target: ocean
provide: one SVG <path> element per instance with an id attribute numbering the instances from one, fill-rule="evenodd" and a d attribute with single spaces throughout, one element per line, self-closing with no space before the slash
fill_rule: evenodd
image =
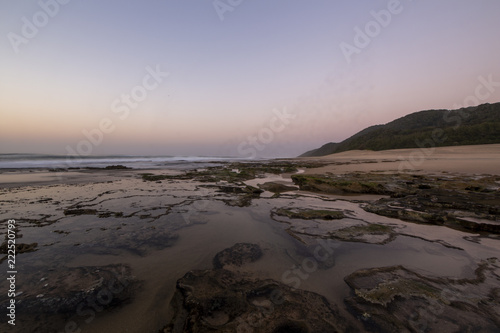
<path id="1" fill-rule="evenodd" d="M 235 157 L 218 157 L 196 156 L 83 156 L 46 155 L 38 154 L 0 154 L 0 169 L 57 169 L 80 168 L 102 168 L 112 165 L 122 165 L 126 167 L 137 169 L 147 169 L 166 168 L 183 169 L 193 167 L 204 167 L 212 165 L 216 165 L 221 162 L 241 161 L 243 159 Z"/>

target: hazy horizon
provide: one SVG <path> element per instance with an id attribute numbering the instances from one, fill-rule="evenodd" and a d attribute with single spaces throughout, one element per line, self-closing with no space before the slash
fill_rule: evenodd
<path id="1" fill-rule="evenodd" d="M 165 157 L 174 157 L 178 158 L 187 157 L 214 158 L 231 158 L 240 159 L 255 158 L 255 157 L 264 159 L 271 158 L 285 158 L 298 157 L 298 155 L 294 156 L 267 156 L 259 155 L 254 157 L 252 156 L 243 156 L 237 152 L 232 155 L 212 154 L 194 153 L 196 154 L 178 154 L 174 155 L 168 154 L 115 154 L 111 153 L 107 154 L 95 154 L 85 155 L 79 154 L 76 150 L 72 153 L 67 151 L 64 153 L 54 153 L 32 152 L 27 151 L 25 152 L 0 152 L 0 155 L 21 155 L 51 157 L 58 157 L 65 158 L 69 157 L 86 158 L 95 158 L 118 157 L 142 157 L 146 158 Z M 339 143 L 360 132 L 359 131 L 347 137 L 334 143 Z M 320 148 L 322 146 L 333 142 L 323 142 L 318 146 L 317 146 L 312 149 Z M 386 125 L 384 124 L 373 124 L 366 127 L 369 127 L 379 125 Z M 494 102 L 490 104 L 496 104 L 500 102 Z M 429 110 L 420 110 L 424 112 Z M 481 145 L 489 145 L 482 143 Z M 405 118 L 405 115 L 401 116 Z M 305 151 L 301 152 L 305 154 Z"/>
<path id="2" fill-rule="evenodd" d="M 299 1 L 275 1 L 273 6 L 264 1 L 213 1 L 194 3 L 111 1 L 104 3 L 94 1 L 42 0 L 0 3 L 0 71 L 2 79 L 0 83 L 0 153 L 31 153 L 65 155 L 73 152 L 78 155 L 187 156 L 293 157 L 329 142 L 338 142 L 371 125 L 383 124 L 416 111 L 454 108 L 500 101 L 500 44 L 495 41 L 500 30 L 500 2 L 494 0 L 422 2 L 408 0 L 370 1 L 318 1 L 313 5 Z"/>

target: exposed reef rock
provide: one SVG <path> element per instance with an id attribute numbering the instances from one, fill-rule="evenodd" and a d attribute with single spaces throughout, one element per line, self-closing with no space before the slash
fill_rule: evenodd
<path id="1" fill-rule="evenodd" d="M 82 169 L 93 170 L 130 170 L 133 168 L 120 165 L 109 165 L 105 167 L 86 167 Z M 69 168 L 72 169 L 76 169 L 74 168 Z"/>
<path id="2" fill-rule="evenodd" d="M 228 265 L 239 266 L 247 262 L 255 261 L 260 255 L 260 248 L 253 244 L 238 244 L 217 254 L 214 259 L 215 270 L 190 271 L 177 281 L 177 289 L 172 301 L 172 307 L 176 313 L 169 325 L 161 332 L 257 332 L 274 333 L 283 332 L 343 332 L 350 331 L 346 323 L 335 308 L 323 297 L 311 292 L 294 289 L 286 285 L 273 280 L 252 279 L 240 273 L 218 268 Z"/>
<path id="3" fill-rule="evenodd" d="M 441 189 L 431 189 L 422 191 L 417 194 L 396 198 L 384 198 L 363 207 L 366 211 L 411 222 L 424 223 L 443 225 L 457 229 L 464 229 L 476 232 L 481 231 L 500 234 L 500 193 L 496 192 L 482 193 L 467 193 L 464 191 Z"/>
<path id="4" fill-rule="evenodd" d="M 108 170 L 128 170 L 132 169 L 132 168 L 121 165 L 109 165 L 111 166 L 106 166 L 105 169 Z"/>
<path id="5" fill-rule="evenodd" d="M 216 255 L 213 259 L 213 265 L 215 269 L 221 269 L 227 266 L 234 266 L 239 267 L 247 263 L 254 262 L 261 258 L 263 254 L 261 249 L 258 245 L 254 244 L 246 243 L 238 243 L 233 246 L 218 253 Z"/>
<path id="6" fill-rule="evenodd" d="M 393 192 L 385 186 L 381 181 L 374 180 L 361 174 L 356 173 L 347 175 L 337 176 L 301 175 L 292 175 L 293 182 L 299 186 L 301 190 L 308 191 L 332 194 L 390 194 Z"/>
<path id="7" fill-rule="evenodd" d="M 19 310 L 25 309 L 32 313 L 59 314 L 63 313 L 74 314 L 78 306 L 83 302 L 99 300 L 104 307 L 112 307 L 130 299 L 139 283 L 132 277 L 130 267 L 117 263 L 117 265 L 80 267 L 75 268 L 65 267 L 60 269 L 34 274 L 29 281 L 18 286 L 18 290 L 25 290 L 23 294 L 16 297 Z"/>
<path id="8" fill-rule="evenodd" d="M 93 215 L 97 214 L 97 210 L 93 209 L 86 209 L 76 208 L 74 209 L 68 209 L 64 210 L 64 215 Z"/>
<path id="9" fill-rule="evenodd" d="M 253 198 L 259 198 L 263 190 L 259 189 L 255 187 L 242 184 L 236 185 L 219 185 L 215 186 L 218 187 L 220 192 L 236 194 L 234 198 L 221 200 L 225 203 L 230 206 L 242 207 L 246 207 L 250 206 Z"/>
<path id="10" fill-rule="evenodd" d="M 342 211 L 334 210 L 325 210 L 327 209 L 320 210 L 312 209 L 290 208 L 280 208 L 273 212 L 273 213 L 279 216 L 285 216 L 290 218 L 307 219 L 307 220 L 312 219 L 322 219 L 327 220 L 342 219 L 346 217 Z"/>
<path id="11" fill-rule="evenodd" d="M 346 332 L 346 326 L 343 320 L 324 297 L 314 293 L 300 290 L 294 290 L 286 285 L 270 280 L 252 280 L 242 278 L 239 274 L 223 270 L 209 270 L 205 271 L 191 271 L 178 281 L 176 294 L 173 300 L 173 305 L 177 308 L 176 317 L 163 332 L 260 332 Z"/>
<path id="12" fill-rule="evenodd" d="M 344 241 L 353 242 L 358 242 L 383 245 L 388 243 L 392 241 L 397 237 L 397 233 L 395 233 L 393 228 L 389 226 L 377 224 L 369 224 L 365 225 L 358 225 L 337 230 L 328 233 L 329 237 L 337 239 Z"/>
<path id="13" fill-rule="evenodd" d="M 482 262 L 476 270 L 474 279 L 453 279 L 424 276 L 401 266 L 368 269 L 355 272 L 345 278 L 346 282 L 352 290 L 352 296 L 346 299 L 346 303 L 355 316 L 362 321 L 366 329 L 373 332 L 439 332 L 445 330 L 451 332 L 498 332 L 500 328 L 500 290 L 499 286 L 500 276 L 500 267 L 496 258 L 492 258 Z"/>
<path id="14" fill-rule="evenodd" d="M 16 310 L 20 315 L 22 332 L 60 332 L 69 318 L 76 323 L 82 323 L 94 317 L 96 313 L 109 309 L 115 308 L 131 300 L 142 284 L 132 276 L 130 267 L 122 264 L 104 266 L 64 267 L 36 272 L 27 279 L 16 281 L 16 287 L 19 291 L 16 295 Z M 4 297 L 0 298 L 0 306 L 4 308 L 10 303 L 6 293 Z"/>
<path id="15" fill-rule="evenodd" d="M 330 239 L 336 239 L 349 242 L 360 242 L 372 244 L 386 244 L 394 240 L 397 236 L 394 228 L 390 226 L 360 221 L 358 225 L 350 225 L 341 221 L 343 218 L 349 218 L 349 212 L 324 209 L 286 208 L 278 208 L 271 212 L 272 218 L 278 222 L 291 225 L 287 230 L 289 234 L 301 242 L 306 243 L 301 236 L 309 236 L 317 238 Z M 286 220 L 278 219 L 279 216 L 289 218 Z M 302 220 L 316 220 L 312 222 L 306 222 Z M 353 224 L 352 220 L 348 223 Z M 339 220 L 339 221 L 330 221 L 331 220 Z"/>
<path id="16" fill-rule="evenodd" d="M 294 186 L 290 186 L 274 182 L 267 182 L 259 185 L 259 189 L 260 188 L 267 191 L 275 193 L 281 193 L 285 192 L 298 190 L 298 187 Z"/>
<path id="17" fill-rule="evenodd" d="M 16 255 L 19 254 L 36 251 L 37 249 L 38 243 L 24 244 L 26 243 L 16 243 L 15 246 L 15 251 Z M 5 254 L 5 256 L 1 258 L 0 259 L 0 263 L 1 263 L 8 258 L 7 253 L 8 255 L 8 241 L 6 240 L 0 246 L 0 254 Z"/>
<path id="18" fill-rule="evenodd" d="M 185 180 L 189 179 L 204 182 L 212 182 L 216 183 L 221 181 L 225 181 L 231 183 L 237 183 L 255 178 L 262 177 L 266 174 L 273 174 L 292 173 L 297 171 L 298 162 L 290 161 L 273 161 L 269 162 L 256 163 L 248 162 L 237 162 L 201 169 L 190 170 L 180 175 L 156 175 L 149 173 L 141 174 L 143 180 L 148 181 L 175 180 Z M 322 165 L 318 163 L 315 165 Z"/>
<path id="19" fill-rule="evenodd" d="M 303 190 L 332 194 L 382 194 L 391 196 L 363 206 L 369 212 L 388 217 L 392 217 L 411 222 L 435 224 L 463 230 L 478 232 L 500 233 L 500 177 L 494 176 L 472 176 L 468 177 L 448 176 L 429 176 L 406 174 L 351 173 L 343 175 L 318 176 L 314 175 L 293 175 L 291 179 Z"/>

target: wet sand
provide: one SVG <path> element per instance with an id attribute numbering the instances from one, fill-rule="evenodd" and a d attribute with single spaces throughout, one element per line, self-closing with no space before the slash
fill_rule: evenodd
<path id="1" fill-rule="evenodd" d="M 356 331 L 368 330 L 381 324 L 373 318 L 400 318 L 398 313 L 375 314 L 368 297 L 355 299 L 371 290 L 358 289 L 356 271 L 402 266 L 420 276 L 420 283 L 458 294 L 457 287 L 451 282 L 431 279 L 473 279 L 477 268 L 486 260 L 497 257 L 500 250 L 500 238 L 496 232 L 474 231 L 454 225 L 415 222 L 402 215 L 402 219 L 386 216 L 384 208 L 390 194 L 358 193 L 334 193 L 303 189 L 291 180 L 290 175 L 309 175 L 328 176 L 327 172 L 341 176 L 345 173 L 375 171 L 388 177 L 379 179 L 368 172 L 365 176 L 391 190 L 399 184 L 399 176 L 394 176 L 400 161 L 386 162 L 412 151 L 391 151 L 377 153 L 349 152 L 318 159 L 302 159 L 284 162 L 277 167 L 264 167 L 247 164 L 229 164 L 218 168 L 186 174 L 177 170 L 70 171 L 54 175 L 43 171 L 3 173 L 0 178 L 0 230 L 5 235 L 7 219 L 15 219 L 18 226 L 17 243 L 36 244 L 34 252 L 17 253 L 17 290 L 23 293 L 15 297 L 18 307 L 16 328 L 1 322 L 0 329 L 6 332 L 64 332 L 66 325 L 73 323 L 84 332 L 156 332 L 165 327 L 177 313 L 170 303 L 177 293 L 176 282 L 192 269 L 211 273 L 213 258 L 217 253 L 238 243 L 256 244 L 262 249 L 263 257 L 240 267 L 234 272 L 243 279 L 263 281 L 270 278 L 286 289 L 290 287 L 324 296 L 345 321 L 342 325 Z M 470 195 L 460 188 L 464 173 L 474 178 L 482 174 L 498 175 L 499 144 L 478 148 L 464 147 L 438 148 L 430 160 L 415 170 L 404 170 L 408 176 L 446 172 L 447 179 L 417 178 L 407 191 L 425 191 L 425 184 L 442 182 L 447 186 L 430 190 L 439 198 L 441 191 L 453 191 L 462 196 Z M 111 300 L 101 307 L 89 306 L 89 299 L 104 290 L 107 277 L 119 268 L 125 273 L 118 280 L 128 288 L 111 296 Z M 500 177 L 480 176 L 475 185 L 489 190 L 484 195 L 495 196 L 500 185 Z M 400 325 L 432 328 L 433 315 L 427 314 Z M 473 290 L 478 298 L 499 283 L 486 276 L 485 280 L 471 285 L 484 291 Z M 256 191 L 265 182 L 296 188 L 282 192 Z M 490 215 L 480 217 L 492 226 L 499 221 L 492 202 Z M 462 210 L 467 218 L 478 217 L 482 206 Z M 487 312 L 485 322 L 489 323 L 499 315 Z M 394 271 L 392 279 L 402 278 L 406 271 Z M 57 307 L 69 298 L 76 300 L 65 308 Z M 83 278 L 91 272 L 100 284 Z M 0 271 L 7 272 L 7 260 L 0 263 Z M 422 302 L 434 302 L 435 298 L 423 295 Z M 252 328 L 256 332 L 268 332 L 258 325 Z M 230 321 L 219 327 L 221 332 L 231 325 Z M 81 278 L 74 270 L 86 268 Z M 4 306 L 7 295 L 0 295 L 0 303 Z M 324 260 L 318 260 L 317 253 L 327 254 Z M 411 310 L 413 305 L 408 301 L 402 305 Z M 8 285 L 4 279 L 0 286 L 5 291 Z M 388 274 L 377 270 L 365 274 Z M 144 172 L 160 177 L 143 177 Z M 415 305 L 414 313 L 420 314 L 421 310 Z M 412 290 L 413 299 L 421 295 Z M 481 196 L 484 192 L 477 191 L 471 194 Z M 64 279 L 69 273 L 74 279 Z M 483 303 L 499 302 L 494 299 Z"/>

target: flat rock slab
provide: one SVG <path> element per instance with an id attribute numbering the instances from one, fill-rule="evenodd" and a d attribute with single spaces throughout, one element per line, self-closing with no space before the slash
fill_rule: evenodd
<path id="1" fill-rule="evenodd" d="M 453 279 L 424 276 L 401 266 L 368 269 L 356 271 L 345 278 L 346 283 L 352 288 L 352 296 L 344 300 L 352 312 L 363 323 L 368 331 L 379 332 L 498 332 L 500 328 L 500 267 L 496 258 L 492 258 L 480 263 L 475 272 L 476 277 L 469 279 Z"/>
<path id="2" fill-rule="evenodd" d="M 345 332 L 347 329 L 345 321 L 324 297 L 312 292 L 294 289 L 288 286 L 272 280 L 256 280 L 244 278 L 240 274 L 221 269 L 215 270 L 193 271 L 189 272 L 177 282 L 177 289 L 171 304 L 176 310 L 176 315 L 170 324 L 165 328 L 163 332 L 249 332 L 262 333 L 294 332 L 298 333 L 315 332 Z"/>
<path id="3" fill-rule="evenodd" d="M 244 243 L 238 243 L 233 246 L 218 253 L 216 255 L 213 260 L 213 265 L 215 269 L 219 269 L 224 268 L 227 266 L 234 266 L 239 267 L 247 263 L 250 263 L 255 261 L 262 257 L 263 254 L 261 249 L 258 245 L 254 244 Z"/>
<path id="4" fill-rule="evenodd" d="M 134 296 L 141 286 L 141 282 L 132 277 L 130 267 L 122 264 L 103 266 L 65 267 L 36 272 L 28 277 L 16 281 L 16 320 L 16 332 L 61 332 L 65 330 L 65 325 L 69 323 L 75 327 L 80 326 L 84 328 L 86 324 L 90 322 L 101 312 L 115 309 L 133 300 Z M 4 310 L 9 302 L 6 292 L 0 299 L 0 305 Z"/>
<path id="5" fill-rule="evenodd" d="M 281 193 L 291 191 L 295 191 L 299 189 L 297 186 L 289 186 L 287 185 L 274 182 L 267 182 L 259 185 L 259 189 L 260 188 L 267 191 L 275 193 Z"/>
<path id="6" fill-rule="evenodd" d="M 282 283 L 268 279 L 264 280 L 252 278 L 247 274 L 238 271 L 238 267 L 257 260 L 263 255 L 259 245 L 246 243 L 239 243 L 218 253 L 214 258 L 214 269 L 190 271 L 177 281 L 177 288 L 171 303 L 175 315 L 169 324 L 162 332 L 256 332 L 274 333 L 285 332 L 295 333 L 320 332 L 346 332 L 348 327 L 344 319 L 339 315 L 338 310 L 334 307 L 322 296 L 312 292 L 292 288 Z M 232 271 L 223 268 L 228 266 Z"/>
<path id="7" fill-rule="evenodd" d="M 76 313 L 77 309 L 81 304 L 94 303 L 105 308 L 115 306 L 131 298 L 135 290 L 139 286 L 139 282 L 132 277 L 130 268 L 125 265 L 118 264 L 105 266 L 63 267 L 59 269 L 35 273 L 26 281 L 19 281 L 18 290 L 23 291 L 16 299 L 17 308 L 20 313 L 67 314 L 71 315 Z M 7 304 L 8 300 L 2 299 L 1 305 Z"/>

